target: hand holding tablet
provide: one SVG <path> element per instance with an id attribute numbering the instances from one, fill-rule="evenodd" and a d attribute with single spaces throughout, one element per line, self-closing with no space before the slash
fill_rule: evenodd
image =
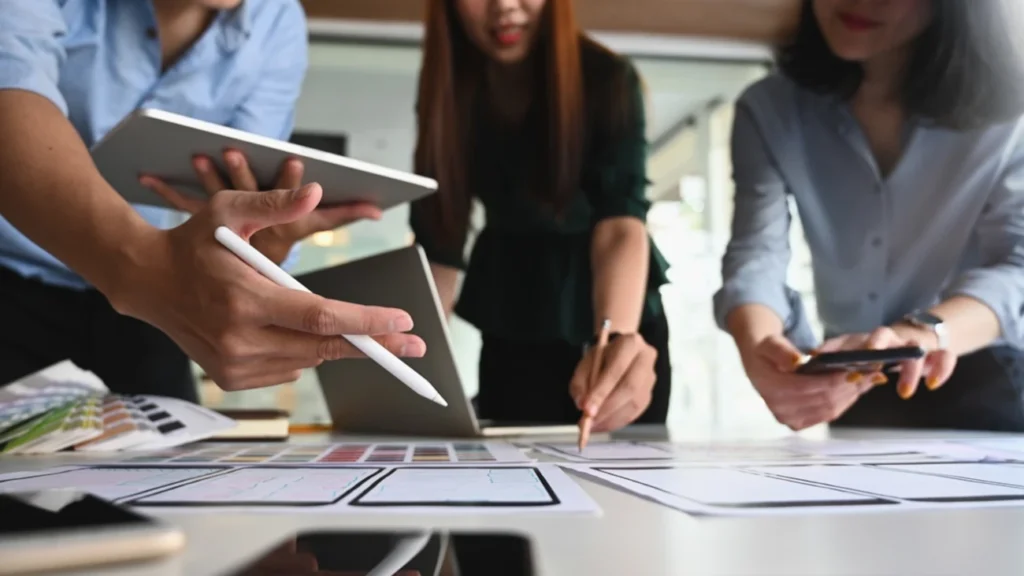
<path id="1" fill-rule="evenodd" d="M 295 221 L 277 225 L 258 231 L 250 240 L 253 246 L 273 261 L 278 263 L 283 262 L 296 243 L 317 232 L 333 229 L 363 219 L 378 220 L 381 216 L 381 210 L 369 203 L 361 202 L 325 208 L 318 208 Z M 206 156 L 196 156 L 192 161 L 197 176 L 210 197 L 225 189 L 255 192 L 261 191 L 254 175 L 244 154 L 231 148 L 223 153 L 223 162 L 228 168 L 229 182 L 225 182 L 212 159 Z M 172 206 L 184 212 L 195 214 L 205 206 L 209 199 L 200 199 L 181 193 L 161 180 L 147 175 L 140 178 L 140 183 L 160 196 Z M 304 164 L 299 158 L 291 158 L 284 161 L 273 189 L 282 190 L 296 189 L 302 186 Z"/>

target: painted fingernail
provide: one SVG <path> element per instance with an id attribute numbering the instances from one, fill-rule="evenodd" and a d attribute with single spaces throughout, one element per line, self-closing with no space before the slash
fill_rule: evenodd
<path id="1" fill-rule="evenodd" d="M 794 367 L 799 367 L 802 363 L 804 358 L 802 354 L 794 353 L 791 358 L 792 358 L 792 363 Z"/>
<path id="2" fill-rule="evenodd" d="M 888 379 L 885 375 L 880 373 L 875 373 L 871 378 L 871 383 L 877 385 L 882 385 L 888 383 Z"/>
<path id="3" fill-rule="evenodd" d="M 389 326 L 389 332 L 406 332 L 412 329 L 414 325 L 411 317 L 407 316 L 398 316 L 390 321 Z"/>
<path id="4" fill-rule="evenodd" d="M 936 390 L 940 386 L 939 379 L 935 377 L 929 377 L 926 381 L 926 385 L 928 389 L 932 391 Z"/>
<path id="5" fill-rule="evenodd" d="M 860 372 L 849 372 L 846 377 L 846 382 L 853 383 L 859 381 L 863 376 Z"/>
<path id="6" fill-rule="evenodd" d="M 901 383 L 898 388 L 898 394 L 902 399 L 907 400 L 912 396 L 913 392 L 910 385 Z"/>

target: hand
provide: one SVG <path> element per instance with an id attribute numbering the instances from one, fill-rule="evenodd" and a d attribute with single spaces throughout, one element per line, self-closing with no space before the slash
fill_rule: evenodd
<path id="1" fill-rule="evenodd" d="M 804 356 L 785 337 L 779 335 L 766 338 L 751 348 L 741 352 L 746 373 L 776 419 L 794 431 L 798 431 L 823 423 L 834 421 L 853 405 L 860 396 L 876 385 L 885 383 L 887 379 L 881 374 L 862 375 L 841 373 L 822 375 L 802 375 L 793 373 Z"/>
<path id="2" fill-rule="evenodd" d="M 591 367 L 596 360 L 596 348 L 590 348 L 578 364 L 570 384 L 570 395 L 582 412 L 593 419 L 592 431 L 605 432 L 617 430 L 631 423 L 643 413 L 650 403 L 654 386 L 656 382 L 655 364 L 658 354 L 656 349 L 651 346 L 638 334 L 619 335 L 605 347 L 602 365 L 596 379 L 589 383 Z"/>
<path id="3" fill-rule="evenodd" d="M 323 194 L 318 184 L 310 184 L 294 191 L 252 192 L 222 191 L 183 225 L 171 230 L 151 230 L 124 248 L 128 257 L 123 274 L 106 294 L 117 311 L 144 320 L 164 331 L 224 390 L 248 389 L 295 381 L 302 369 L 314 367 L 325 361 L 361 355 L 340 334 L 373 335 L 393 353 L 404 356 L 421 356 L 426 350 L 422 339 L 400 333 L 412 329 L 412 319 L 405 311 L 355 305 L 281 287 L 261 275 L 216 241 L 213 233 L 218 226 L 227 226 L 245 240 L 267 227 L 296 221 L 313 210 Z"/>
<path id="4" fill-rule="evenodd" d="M 820 348 L 819 352 L 828 352 L 858 350 L 877 350 L 913 346 L 919 346 L 928 351 L 924 358 L 902 362 L 898 368 L 900 376 L 897 391 L 901 398 L 908 399 L 916 393 L 921 378 L 926 377 L 926 385 L 929 390 L 934 390 L 942 386 L 951 376 L 956 365 L 957 357 L 951 352 L 944 350 L 933 350 L 937 345 L 935 333 L 910 326 L 897 325 L 896 327 L 882 327 L 869 334 L 851 334 L 831 339 Z"/>
<path id="5" fill-rule="evenodd" d="M 250 243 L 278 265 L 284 261 L 294 244 L 314 233 L 333 229 L 363 219 L 377 220 L 382 216 L 379 208 L 367 203 L 352 204 L 315 210 L 294 221 L 268 227 L 255 234 Z M 224 154 L 224 161 L 228 168 L 231 186 L 224 183 L 210 157 L 198 156 L 193 159 L 194 168 L 207 194 L 212 196 L 226 189 L 255 192 L 260 190 L 244 155 L 236 150 L 227 150 Z M 192 214 L 198 213 L 208 202 L 183 195 L 158 179 L 145 175 L 140 181 L 145 186 L 158 194 L 177 209 Z M 293 158 L 288 160 L 282 165 L 275 188 L 285 190 L 298 189 L 302 184 L 304 167 L 301 161 Z"/>

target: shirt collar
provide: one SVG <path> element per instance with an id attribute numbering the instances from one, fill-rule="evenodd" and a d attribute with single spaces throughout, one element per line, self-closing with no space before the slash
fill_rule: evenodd
<path id="1" fill-rule="evenodd" d="M 237 7 L 221 12 L 216 19 L 216 23 L 220 28 L 220 34 L 219 39 L 221 47 L 226 51 L 233 52 L 239 49 L 250 36 L 252 27 L 252 15 L 248 5 L 250 0 L 243 0 Z"/>

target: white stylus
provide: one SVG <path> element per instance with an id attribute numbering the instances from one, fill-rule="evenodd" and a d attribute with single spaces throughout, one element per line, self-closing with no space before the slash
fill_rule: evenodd
<path id="1" fill-rule="evenodd" d="M 442 406 L 447 406 L 447 402 L 426 379 L 400 360 L 372 337 L 364 335 L 342 335 L 345 339 L 371 359 L 381 366 L 416 393 Z M 229 229 L 222 226 L 214 230 L 217 241 L 257 271 L 280 286 L 309 293 L 308 289 Z"/>

